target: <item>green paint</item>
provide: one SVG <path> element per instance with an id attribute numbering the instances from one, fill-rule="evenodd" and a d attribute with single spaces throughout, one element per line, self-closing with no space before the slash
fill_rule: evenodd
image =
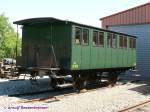
<path id="1" fill-rule="evenodd" d="M 57 21 L 52 24 L 44 24 L 40 25 L 26 26 L 23 27 L 23 58 L 24 66 L 34 66 L 38 63 L 39 66 L 50 67 L 49 63 L 52 56 L 51 54 L 50 56 L 50 45 L 52 44 L 54 47 L 56 57 L 58 64 L 61 69 L 73 70 L 77 70 L 98 69 L 105 68 L 126 67 L 133 67 L 136 62 L 136 50 L 134 49 L 129 48 L 129 40 L 130 36 L 127 36 L 128 48 L 119 48 L 119 34 L 115 33 L 117 34 L 117 48 L 108 48 L 107 43 L 107 35 L 108 31 L 103 30 L 104 34 L 104 47 L 97 46 L 93 46 L 93 39 L 92 41 L 93 34 L 93 30 L 101 31 L 103 31 L 97 28 L 91 27 L 90 27 L 74 23 L 66 22 L 59 23 L 59 21 Z M 83 29 L 85 28 L 89 30 L 89 44 L 87 45 L 75 44 L 75 27 L 79 27 Z M 40 53 L 39 62 L 35 62 L 35 53 L 34 48 L 38 47 L 36 46 L 40 46 L 43 48 L 40 48 Z"/>
<path id="2" fill-rule="evenodd" d="M 79 66 L 75 69 L 96 69 L 107 68 L 124 67 L 132 67 L 134 62 L 135 65 L 136 59 L 136 51 L 133 49 L 129 48 L 129 39 L 127 39 L 127 48 L 120 48 L 119 45 L 119 36 L 117 33 L 117 48 L 108 48 L 107 45 L 107 32 L 103 33 L 105 34 L 104 44 L 105 43 L 104 47 L 94 46 L 92 44 L 92 37 L 93 28 L 89 29 L 90 33 L 89 45 L 87 46 L 79 45 L 74 44 L 74 32 L 72 35 L 72 59 L 71 63 L 73 63 L 75 61 L 77 62 Z M 72 30 L 73 33 L 74 31 L 76 26 L 73 25 Z M 84 28 L 83 26 L 79 26 L 77 27 Z M 130 36 L 126 37 L 129 38 L 129 37 Z"/>

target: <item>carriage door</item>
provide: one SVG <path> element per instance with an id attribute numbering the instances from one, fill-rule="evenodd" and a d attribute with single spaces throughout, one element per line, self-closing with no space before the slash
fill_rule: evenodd
<path id="1" fill-rule="evenodd" d="M 89 37 L 90 33 L 89 35 L 89 29 L 85 28 L 82 28 L 82 41 L 81 56 L 81 69 L 89 69 L 90 65 L 90 48 L 89 41 Z"/>

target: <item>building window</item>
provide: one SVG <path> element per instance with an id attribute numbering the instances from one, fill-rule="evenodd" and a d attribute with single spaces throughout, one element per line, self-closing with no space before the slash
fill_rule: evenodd
<path id="1" fill-rule="evenodd" d="M 87 29 L 83 29 L 83 35 L 82 44 L 84 45 L 88 45 L 89 43 L 89 30 Z"/>
<path id="2" fill-rule="evenodd" d="M 75 29 L 75 44 L 81 44 L 82 31 L 82 29 L 77 27 Z"/>
<path id="3" fill-rule="evenodd" d="M 127 37 L 124 37 L 124 48 L 127 48 Z"/>
<path id="4" fill-rule="evenodd" d="M 113 34 L 112 42 L 112 46 L 113 48 L 117 48 L 117 35 Z"/>
<path id="5" fill-rule="evenodd" d="M 119 47 L 122 48 L 123 48 L 123 36 L 120 35 L 119 38 Z"/>
<path id="6" fill-rule="evenodd" d="M 107 47 L 111 48 L 112 46 L 112 34 L 108 33 L 107 36 Z"/>
<path id="7" fill-rule="evenodd" d="M 99 44 L 102 48 L 104 45 L 104 32 L 99 32 Z"/>
<path id="8" fill-rule="evenodd" d="M 98 32 L 97 31 L 93 31 L 93 46 L 98 46 Z"/>

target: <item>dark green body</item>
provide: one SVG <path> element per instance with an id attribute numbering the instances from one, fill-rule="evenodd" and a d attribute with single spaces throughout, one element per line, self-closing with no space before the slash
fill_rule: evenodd
<path id="1" fill-rule="evenodd" d="M 69 67 L 70 69 L 71 57 L 71 40 L 70 35 L 71 29 L 69 25 L 63 24 L 52 24 L 54 25 L 50 25 L 26 26 L 23 27 L 22 50 L 22 56 L 23 62 L 25 67 L 44 67 L 48 68 L 52 66 L 55 66 L 54 57 L 54 55 L 52 51 L 51 45 L 53 45 L 58 65 L 62 68 L 68 69 Z"/>
<path id="2" fill-rule="evenodd" d="M 122 34 L 101 29 L 72 22 L 62 21 L 54 21 L 56 22 L 48 23 L 28 24 L 24 24 L 23 30 L 22 41 L 22 56 L 23 66 L 26 67 L 44 67 L 48 68 L 56 65 L 54 59 L 56 55 L 56 60 L 59 67 L 63 70 L 70 70 L 68 71 L 77 70 L 87 70 L 113 68 L 126 68 L 135 66 L 136 60 L 136 52 L 135 48 L 129 48 L 129 38 L 133 38 L 133 36 Z M 89 30 L 89 44 L 87 45 L 77 44 L 76 45 L 74 41 L 75 35 L 75 27 L 85 28 Z M 93 47 L 92 42 L 93 30 L 101 31 L 104 32 L 104 47 L 94 46 Z M 107 43 L 107 35 L 108 33 L 112 33 L 117 35 L 117 48 L 108 48 Z M 125 35 L 127 38 L 127 48 L 119 48 L 119 35 Z M 54 53 L 53 53 L 51 48 L 52 44 L 54 48 Z"/>

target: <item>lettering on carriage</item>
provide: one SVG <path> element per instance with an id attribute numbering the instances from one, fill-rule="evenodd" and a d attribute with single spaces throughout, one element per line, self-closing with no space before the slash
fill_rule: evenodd
<path id="1" fill-rule="evenodd" d="M 72 67 L 74 69 L 80 68 L 79 67 L 79 65 L 75 62 L 73 62 Z"/>

